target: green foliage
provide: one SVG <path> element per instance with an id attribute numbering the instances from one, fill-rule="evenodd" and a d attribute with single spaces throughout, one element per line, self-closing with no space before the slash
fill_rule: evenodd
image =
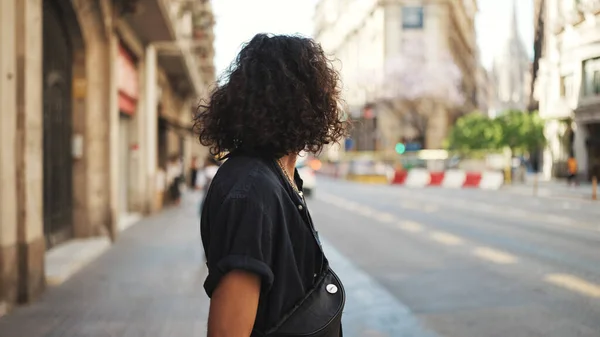
<path id="1" fill-rule="evenodd" d="M 493 120 L 479 113 L 475 112 L 464 116 L 458 119 L 455 125 L 450 132 L 448 140 L 449 149 L 461 152 L 477 150 L 494 150 L 502 148 L 502 129 L 500 124 Z"/>
<path id="2" fill-rule="evenodd" d="M 517 111 L 507 111 L 495 119 L 491 119 L 479 113 L 473 113 L 460 117 L 450 132 L 448 140 L 449 149 L 462 152 L 469 152 L 479 150 L 497 150 L 506 147 L 510 148 L 514 153 L 525 153 L 541 147 L 545 145 L 546 141 L 544 134 L 544 122 L 536 112 L 532 113 Z"/>
<path id="3" fill-rule="evenodd" d="M 546 143 L 546 139 L 544 135 L 544 122 L 539 116 L 537 112 L 531 113 L 514 111 L 507 111 L 496 119 L 501 126 L 503 131 L 503 145 L 508 147 L 515 153 L 526 153 L 540 147 L 543 147 Z"/>

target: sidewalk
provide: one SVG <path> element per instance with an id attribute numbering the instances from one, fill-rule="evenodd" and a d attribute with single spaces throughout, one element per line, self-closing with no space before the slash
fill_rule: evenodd
<path id="1" fill-rule="evenodd" d="M 51 287 L 40 300 L 28 306 L 18 308 L 0 320 L 0 337 L 79 337 L 172 336 L 205 336 L 208 301 L 202 286 L 206 274 L 201 247 L 197 207 L 188 200 L 180 209 L 169 209 L 153 217 L 145 219 L 122 233 L 118 241 L 106 252 L 58 287 Z"/>
<path id="2" fill-rule="evenodd" d="M 0 337 L 161 337 L 206 336 L 206 322 L 208 311 L 208 300 L 202 287 L 206 275 L 199 232 L 197 196 L 188 196 L 179 208 L 169 209 L 155 216 L 144 219 L 125 231 L 113 246 L 62 284 L 50 288 L 40 300 L 28 306 L 18 308 L 0 319 Z M 347 300 L 344 312 L 344 336 L 349 337 L 392 337 L 401 336 L 424 337 L 437 337 L 423 328 L 411 311 L 368 275 L 359 269 L 324 240 L 324 248 L 332 266 L 343 280 L 347 295 Z"/>

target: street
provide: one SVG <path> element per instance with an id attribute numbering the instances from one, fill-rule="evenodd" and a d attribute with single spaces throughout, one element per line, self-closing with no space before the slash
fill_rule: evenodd
<path id="1" fill-rule="evenodd" d="M 311 205 L 322 234 L 343 254 L 388 290 L 398 300 L 406 305 L 425 327 L 444 337 L 497 336 L 600 336 L 600 226 L 600 204 L 580 200 L 540 199 L 498 191 L 430 189 L 409 189 L 390 186 L 363 186 L 321 179 L 317 201 Z"/>
<path id="2" fill-rule="evenodd" d="M 344 336 L 478 337 L 583 336 L 598 337 L 600 333 L 600 213 L 600 203 L 581 200 L 537 198 L 500 191 L 430 189 L 413 189 L 395 186 L 362 185 L 320 177 L 316 194 L 309 205 L 332 265 L 344 282 L 348 297 L 344 320 Z M 206 334 L 207 299 L 201 286 L 206 275 L 198 234 L 197 198 L 188 196 L 180 206 L 143 220 L 123 233 L 113 247 L 62 285 L 50 289 L 40 300 L 0 318 L 0 337 L 96 336 L 202 336 Z"/>

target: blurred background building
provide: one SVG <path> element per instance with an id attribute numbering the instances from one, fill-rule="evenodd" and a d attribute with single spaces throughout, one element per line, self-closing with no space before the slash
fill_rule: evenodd
<path id="1" fill-rule="evenodd" d="M 598 21 L 600 17 L 600 2 L 593 0 L 539 0 L 535 2 L 538 15 L 538 46 L 540 51 L 539 70 L 536 77 L 534 101 L 539 101 L 540 114 L 546 121 L 546 136 L 550 144 L 544 153 L 543 173 L 547 177 L 556 176 L 561 177 L 567 174 L 566 162 L 569 156 L 574 156 L 578 162 L 580 176 L 587 179 L 593 176 L 600 176 L 600 47 L 597 42 L 600 38 L 600 31 Z"/>
<path id="2" fill-rule="evenodd" d="M 317 4 L 314 18 L 315 36 L 327 53 L 335 55 L 341 65 L 340 71 L 344 80 L 347 108 L 355 123 L 351 142 L 345 146 L 358 151 L 367 151 L 393 149 L 394 145 L 402 139 L 415 143 L 418 147 L 441 148 L 450 124 L 460 115 L 472 111 L 478 107 L 478 95 L 477 82 L 482 80 L 478 59 L 474 21 L 477 10 L 476 1 L 398 1 L 392 2 L 370 1 L 346 2 L 335 0 L 322 0 Z M 441 92 L 436 92 L 435 87 L 441 87 L 444 75 L 454 80 Z M 421 104 L 420 99 L 426 97 L 439 104 Z M 460 97 L 458 101 L 447 92 L 457 92 Z M 418 92 L 409 92 L 408 87 L 418 88 Z M 389 76 L 395 70 L 397 76 Z"/>
<path id="3" fill-rule="evenodd" d="M 204 97 L 215 78 L 212 26 L 215 22 L 209 0 L 96 0 L 84 1 L 54 0 L 32 1 L 6 0 L 0 2 L 0 98 L 2 102 L 0 128 L 0 307 L 34 299 L 44 288 L 44 259 L 46 250 L 70 239 L 107 235 L 114 240 L 119 231 L 139 215 L 154 212 L 164 206 L 166 158 L 175 156 L 187 169 L 193 156 L 203 155 L 206 150 L 198 146 L 191 131 L 191 117 L 199 97 Z"/>
<path id="4" fill-rule="evenodd" d="M 503 43 L 502 51 L 495 57 L 491 72 L 491 80 L 493 87 L 491 101 L 490 117 L 494 117 L 503 112 L 509 110 L 516 110 L 523 111 L 527 109 L 529 101 L 529 94 L 531 79 L 531 63 L 527 51 L 527 47 L 519 34 L 517 8 L 517 0 L 513 0 L 512 7 L 512 14 L 508 22 L 508 31 L 507 38 Z"/>

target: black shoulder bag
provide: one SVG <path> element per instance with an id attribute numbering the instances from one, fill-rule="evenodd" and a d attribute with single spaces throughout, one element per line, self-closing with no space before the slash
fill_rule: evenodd
<path id="1" fill-rule="evenodd" d="M 341 324 L 342 312 L 345 302 L 345 292 L 342 283 L 336 274 L 328 266 L 326 271 L 319 277 L 315 285 L 296 306 L 283 316 L 277 324 L 260 335 L 266 337 L 291 337 L 295 336 L 312 337 L 341 337 L 342 333 Z"/>

